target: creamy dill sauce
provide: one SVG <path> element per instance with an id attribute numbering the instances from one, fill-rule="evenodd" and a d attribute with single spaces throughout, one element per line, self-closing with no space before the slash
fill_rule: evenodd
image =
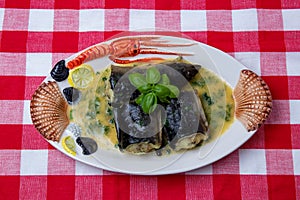
<path id="1" fill-rule="evenodd" d="M 75 105 L 69 107 L 69 115 L 71 122 L 74 122 L 81 126 L 82 130 L 82 136 L 92 137 L 103 147 L 111 148 L 112 146 L 117 147 L 118 142 L 116 130 L 114 122 L 112 109 L 109 104 L 112 94 L 110 87 L 109 79 L 111 71 L 111 67 L 109 67 L 102 72 L 97 72 L 94 81 L 89 88 L 83 90 L 80 102 Z M 195 90 L 202 103 L 209 125 L 209 137 L 206 142 L 211 141 L 219 136 L 227 130 L 234 120 L 234 101 L 232 95 L 232 88 L 215 74 L 207 69 L 201 68 L 198 73 L 190 82 L 191 85 Z M 171 150 L 168 148 L 168 154 Z"/>
<path id="2" fill-rule="evenodd" d="M 232 88 L 225 82 L 214 73 L 209 70 L 202 67 L 199 72 L 190 82 L 192 86 L 197 92 L 197 94 L 200 99 L 209 124 L 209 129 L 208 138 L 207 142 L 211 141 L 226 131 L 234 121 L 234 101 L 232 93 Z"/>
<path id="3" fill-rule="evenodd" d="M 82 94 L 80 102 L 70 108 L 70 120 L 78 124 L 82 129 L 82 136 L 86 136 L 91 137 L 97 141 L 102 146 L 109 146 L 118 144 L 116 130 L 114 122 L 112 109 L 109 104 L 112 94 L 110 87 L 109 79 L 111 71 L 109 67 L 103 71 L 97 72 L 94 80 L 90 87 L 82 90 Z M 110 143 L 106 142 L 109 141 Z"/>

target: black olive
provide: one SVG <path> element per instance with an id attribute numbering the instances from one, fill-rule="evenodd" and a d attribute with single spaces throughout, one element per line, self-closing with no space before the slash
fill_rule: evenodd
<path id="1" fill-rule="evenodd" d="M 67 79 L 67 78 L 69 74 L 69 70 L 70 69 L 66 68 L 65 64 L 65 60 L 62 60 L 58 62 L 51 71 L 50 74 L 53 79 L 58 82 L 60 82 L 66 79 Z"/>
<path id="2" fill-rule="evenodd" d="M 81 96 L 81 92 L 77 89 L 72 87 L 68 87 L 64 89 L 63 88 L 63 93 L 67 101 L 70 105 L 73 105 L 77 103 L 77 101 L 78 103 Z"/>
<path id="3" fill-rule="evenodd" d="M 97 144 L 92 138 L 84 137 L 79 137 L 76 139 L 76 143 L 82 148 L 82 151 L 83 155 L 89 155 L 96 152 L 98 148 Z"/>

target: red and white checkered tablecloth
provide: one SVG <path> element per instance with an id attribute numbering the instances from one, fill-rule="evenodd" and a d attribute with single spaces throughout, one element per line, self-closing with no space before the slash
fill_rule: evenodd
<path id="1" fill-rule="evenodd" d="M 179 1 L 169 0 L 55 0 L 0 0 L 0 196 L 0 200 L 27 199 L 102 199 L 106 200 L 137 199 L 165 200 L 170 199 L 285 199 L 300 199 L 300 25 L 300 1 L 290 0 L 183 0 Z M 195 40 L 208 44 L 228 53 L 250 69 L 261 75 L 270 87 L 273 97 L 274 108 L 269 119 L 248 142 L 228 156 L 208 166 L 189 172 L 174 175 L 152 176 L 140 176 L 119 174 L 91 167 L 76 161 L 62 154 L 47 143 L 33 127 L 29 112 L 29 104 L 32 94 L 56 62 L 91 45 L 102 41 L 119 32 L 147 28 L 154 29 L 164 29 L 182 32 Z"/>

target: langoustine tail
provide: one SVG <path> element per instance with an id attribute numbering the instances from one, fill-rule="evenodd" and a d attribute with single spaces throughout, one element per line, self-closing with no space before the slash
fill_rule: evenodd
<path id="1" fill-rule="evenodd" d="M 103 57 L 110 54 L 110 49 L 109 45 L 105 44 L 100 44 L 102 45 L 97 45 L 90 48 L 84 51 L 75 57 L 75 58 L 68 62 L 67 67 L 67 68 L 72 69 L 86 62 L 99 58 Z"/>

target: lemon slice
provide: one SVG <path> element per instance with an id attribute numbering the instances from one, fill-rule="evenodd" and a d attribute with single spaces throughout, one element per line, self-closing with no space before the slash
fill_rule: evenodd
<path id="1" fill-rule="evenodd" d="M 72 137 L 71 136 L 67 136 L 63 138 L 62 141 L 62 146 L 64 149 L 66 151 L 72 155 L 75 156 L 76 154 L 76 145 Z"/>
<path id="2" fill-rule="evenodd" d="M 87 88 L 94 79 L 95 74 L 93 69 L 90 65 L 84 64 L 83 64 L 74 69 L 73 69 L 69 72 L 68 81 L 71 86 L 75 88 L 82 89 Z"/>

